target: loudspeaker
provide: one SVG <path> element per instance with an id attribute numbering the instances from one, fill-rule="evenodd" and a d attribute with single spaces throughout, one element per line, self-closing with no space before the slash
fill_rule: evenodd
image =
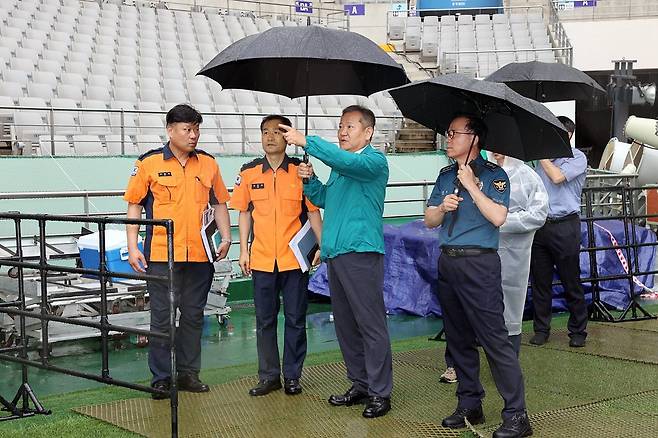
<path id="1" fill-rule="evenodd" d="M 630 116 L 627 121 L 624 128 L 624 135 L 635 140 L 635 141 L 652 147 L 658 149 L 658 120 L 641 118 L 634 116 Z"/>

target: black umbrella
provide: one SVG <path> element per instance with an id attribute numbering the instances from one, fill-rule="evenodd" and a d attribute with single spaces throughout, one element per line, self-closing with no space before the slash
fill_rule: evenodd
<path id="1" fill-rule="evenodd" d="M 509 63 L 485 78 L 486 81 L 504 83 L 521 95 L 542 102 L 547 102 L 571 100 L 590 100 L 600 96 L 604 96 L 606 92 L 594 79 L 576 68 L 560 63 L 547 63 L 536 61 L 522 63 Z"/>
<path id="2" fill-rule="evenodd" d="M 445 132 L 456 113 L 468 113 L 481 117 L 488 128 L 486 143 L 487 150 L 518 158 L 525 161 L 546 158 L 573 157 L 567 132 L 555 116 L 542 104 L 522 96 L 503 84 L 472 79 L 459 74 L 447 74 L 388 90 L 404 116 L 441 133 Z"/>
<path id="3" fill-rule="evenodd" d="M 248 36 L 232 44 L 221 52 L 198 73 L 216 81 L 224 88 L 235 88 L 280 94 L 292 98 L 306 96 L 305 115 L 305 133 L 308 134 L 308 95 L 356 94 L 366 96 L 385 89 L 401 85 L 409 82 L 403 68 L 375 43 L 361 35 L 351 32 L 310 25 L 310 18 L 308 26 L 274 27 L 261 33 Z M 308 162 L 308 155 L 304 153 L 304 161 Z"/>
<path id="4" fill-rule="evenodd" d="M 224 88 L 236 88 L 280 94 L 292 98 L 313 95 L 353 94 L 366 96 L 385 89 L 401 85 L 409 82 L 403 68 L 376 44 L 362 35 L 313 25 L 293 27 L 275 27 L 258 34 L 246 37 L 232 44 L 221 52 L 198 73 L 216 81 Z"/>

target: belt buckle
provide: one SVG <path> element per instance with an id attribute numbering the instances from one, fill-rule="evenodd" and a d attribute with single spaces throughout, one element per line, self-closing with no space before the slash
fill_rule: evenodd
<path id="1" fill-rule="evenodd" d="M 464 251 L 464 249 L 462 248 L 448 248 L 447 251 L 446 250 L 448 256 L 455 257 L 459 257 L 463 255 Z"/>

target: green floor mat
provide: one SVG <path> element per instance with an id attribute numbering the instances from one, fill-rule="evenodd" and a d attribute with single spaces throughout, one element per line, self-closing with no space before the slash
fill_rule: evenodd
<path id="1" fill-rule="evenodd" d="M 445 342 L 427 343 L 433 348 L 395 352 L 393 356 L 394 386 L 391 412 L 384 417 L 372 420 L 361 418 L 362 406 L 335 408 L 325 401 L 330 394 L 344 392 L 348 386 L 343 363 L 328 363 L 305 367 L 302 381 L 305 391 L 297 396 L 287 396 L 281 390 L 258 399 L 247 395 L 248 389 L 256 383 L 256 378 L 245 377 L 212 387 L 209 394 L 180 393 L 179 432 L 182 437 L 220 436 L 228 437 L 455 437 L 465 433 L 440 427 L 441 419 L 454 411 L 456 385 L 440 384 L 438 378 L 445 366 L 443 361 Z M 536 437 L 586 437 L 651 436 L 658 428 L 658 366 L 658 352 L 655 346 L 655 320 L 639 325 L 590 323 L 587 347 L 576 349 L 568 347 L 567 330 L 554 329 L 549 343 L 542 347 L 522 345 L 521 356 L 526 392 L 526 400 Z M 74 409 L 78 412 L 145 436 L 156 437 L 169 436 L 170 416 L 169 402 L 143 397 Z M 487 394 L 482 404 L 487 421 L 477 429 L 488 436 L 498 426 L 503 403 L 494 386 L 486 360 L 481 358 L 481 378 Z"/>
<path id="2" fill-rule="evenodd" d="M 564 329 L 552 330 L 549 340 L 545 345 L 538 347 L 532 345 L 528 342 L 533 333 L 523 333 L 523 343 L 528 346 L 523 348 L 540 348 L 554 350 L 565 350 L 573 352 L 646 363 L 658 364 L 658 348 L 655 348 L 656 333 L 658 329 L 658 320 L 653 320 L 622 323 L 615 324 L 609 323 L 590 323 L 587 328 L 588 335 L 585 347 L 576 349 L 569 347 L 568 331 Z"/>

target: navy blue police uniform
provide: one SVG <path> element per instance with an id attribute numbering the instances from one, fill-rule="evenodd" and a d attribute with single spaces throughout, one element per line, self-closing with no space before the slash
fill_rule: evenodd
<path id="1" fill-rule="evenodd" d="M 457 211 L 446 212 L 439 232 L 439 240 L 442 252 L 439 261 L 439 300 L 443 313 L 448 353 L 453 358 L 458 379 L 457 395 L 458 399 L 458 409 L 479 409 L 485 393 L 479 378 L 479 354 L 476 343 L 476 337 L 485 352 L 496 386 L 505 403 L 502 415 L 504 420 L 525 411 L 524 386 L 522 374 L 518 359 L 509 340 L 503 314 L 504 310 L 500 260 L 498 252 L 499 230 L 481 214 L 467 190 L 462 188 L 458 195 L 463 198 Z M 471 164 L 481 191 L 494 202 L 508 207 L 510 195 L 509 180 L 502 168 L 478 156 Z M 442 168 L 427 205 L 439 206 L 447 194 L 458 194 L 457 163 Z"/>

